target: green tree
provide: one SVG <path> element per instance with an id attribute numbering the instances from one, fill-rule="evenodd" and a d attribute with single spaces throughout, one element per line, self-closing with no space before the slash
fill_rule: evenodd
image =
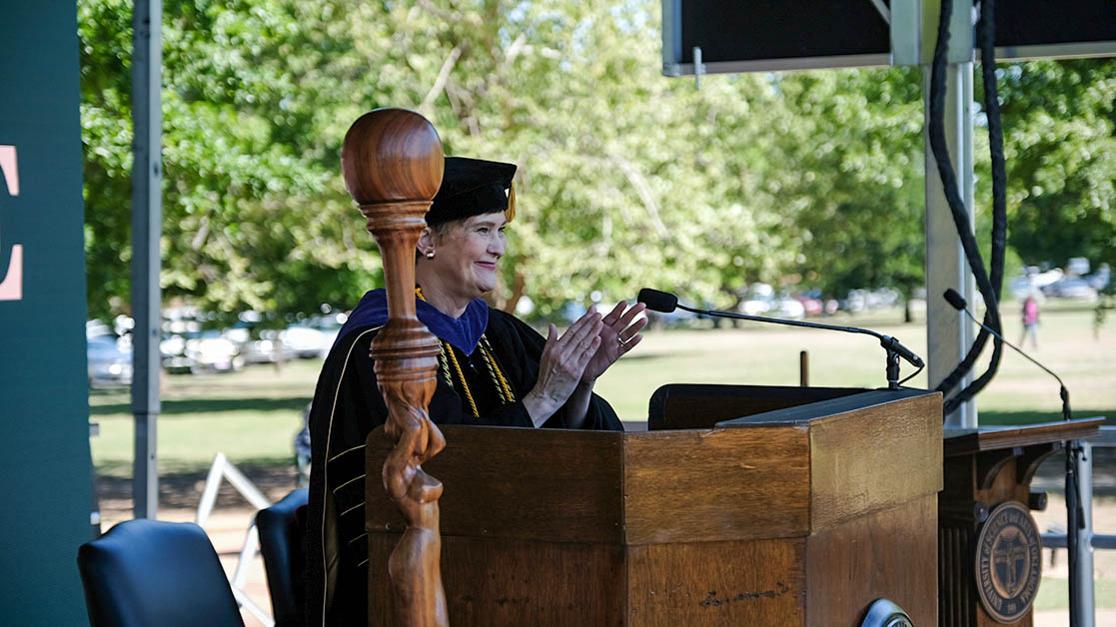
<path id="1" fill-rule="evenodd" d="M 777 140 L 769 160 L 779 166 L 770 170 L 767 182 L 771 194 L 777 197 L 802 242 L 798 263 L 804 285 L 818 287 L 828 296 L 844 296 L 850 289 L 891 287 L 900 290 L 908 302 L 914 289 L 923 284 L 924 235 L 923 218 L 924 196 L 921 75 L 917 67 L 880 70 L 823 71 L 791 74 L 779 77 L 776 84 L 786 104 L 786 118 L 774 130 Z"/>
<path id="2" fill-rule="evenodd" d="M 363 111 L 378 106 L 404 106 L 425 112 L 440 130 L 448 153 L 512 160 L 521 165 L 518 218 L 501 303 L 510 306 L 526 290 L 546 313 L 595 289 L 626 298 L 644 283 L 687 288 L 696 295 L 714 294 L 739 277 L 774 278 L 790 256 L 782 245 L 783 218 L 768 212 L 757 182 L 763 151 L 754 145 L 776 96 L 759 76 L 713 79 L 700 94 L 687 82 L 666 80 L 658 74 L 657 11 L 651 1 L 585 5 L 564 0 L 537 2 L 435 2 L 368 4 L 273 0 L 227 0 L 223 2 L 167 2 L 164 23 L 165 201 L 163 286 L 169 298 L 180 296 L 221 312 L 244 308 L 303 312 L 322 302 L 349 303 L 378 280 L 378 259 L 341 185 L 337 155 L 345 128 Z M 91 279 L 90 309 L 98 314 L 127 303 L 129 123 L 128 105 L 130 37 L 127 5 L 120 0 L 82 0 L 81 23 L 90 266 L 98 275 Z"/>
<path id="3" fill-rule="evenodd" d="M 1009 243 L 1026 263 L 1064 263 L 1070 257 L 1085 256 L 1095 263 L 1116 264 L 1116 61 L 1109 59 L 1054 62 L 1047 61 L 1008 65 L 999 69 L 1008 173 Z"/>
<path id="4" fill-rule="evenodd" d="M 325 2 L 305 3 L 262 0 L 238 2 L 166 2 L 164 15 L 163 138 L 164 175 L 163 268 L 161 280 L 167 299 L 184 298 L 221 313 L 251 308 L 269 311 L 311 311 L 324 302 L 349 302 L 362 284 L 373 282 L 378 272 L 374 249 L 339 182 L 338 144 L 350 118 L 363 109 L 362 96 L 371 90 L 356 41 L 370 41 L 358 8 L 343 20 Z M 79 3 L 79 33 L 82 44 L 82 118 L 85 152 L 86 244 L 91 315 L 103 315 L 128 308 L 131 131 L 130 108 L 131 3 L 120 0 L 84 0 Z"/>
<path id="5" fill-rule="evenodd" d="M 722 78 L 698 93 L 689 82 L 663 79 L 658 70 L 658 15 L 652 2 L 575 3 L 564 0 L 534 2 L 420 3 L 422 11 L 396 4 L 381 18 L 399 42 L 389 53 L 389 66 L 408 64 L 416 90 L 402 101 L 414 102 L 435 121 L 450 153 L 509 160 L 521 165 L 517 192 L 521 210 L 514 225 L 502 305 L 511 306 L 525 290 L 546 315 L 564 302 L 600 289 L 614 298 L 632 297 L 640 285 L 685 286 L 695 296 L 716 294 L 725 284 L 726 267 L 736 276 L 773 277 L 780 273 L 780 225 L 755 198 L 761 151 L 748 144 L 765 126 L 758 102 L 773 99 L 761 76 Z"/>
<path id="6" fill-rule="evenodd" d="M 896 287 L 908 295 L 923 279 L 921 74 L 915 69 L 877 69 L 706 77 L 699 92 L 690 80 L 663 78 L 659 72 L 659 10 L 654 0 L 536 0 L 422 0 L 378 3 L 326 0 L 167 0 L 164 9 L 164 289 L 168 299 L 185 299 L 213 311 L 310 312 L 323 303 L 347 306 L 381 281 L 378 254 L 340 180 L 339 153 L 344 133 L 357 115 L 379 106 L 419 109 L 439 128 L 447 153 L 516 162 L 519 207 L 497 303 L 509 308 L 527 294 L 545 315 L 596 290 L 610 299 L 629 298 L 643 284 L 678 290 L 689 299 L 728 307 L 750 281 L 793 282 L 838 296 L 853 287 Z M 1116 62 L 1035 63 L 1001 68 L 1010 181 L 1011 243 L 1028 262 L 1080 254 L 1112 263 L 1114 162 L 1112 112 Z M 90 312 L 100 316 L 127 308 L 129 273 L 131 4 L 122 0 L 79 0 Z M 978 232 L 984 232 L 990 196 L 986 165 L 978 165 Z"/>

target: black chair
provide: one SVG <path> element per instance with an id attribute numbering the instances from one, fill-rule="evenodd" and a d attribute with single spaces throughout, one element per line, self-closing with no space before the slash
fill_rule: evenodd
<path id="1" fill-rule="evenodd" d="M 305 592 L 304 578 L 305 566 L 303 543 L 307 511 L 308 489 L 302 488 L 293 491 L 277 503 L 256 513 L 256 522 L 276 627 L 302 626 L 304 622 Z"/>
<path id="2" fill-rule="evenodd" d="M 199 627 L 244 627 L 237 604 L 213 546 L 202 529 L 193 523 L 173 523 L 138 519 L 118 524 L 100 538 L 84 544 L 79 548 L 77 561 L 83 584 L 91 627 Z"/>

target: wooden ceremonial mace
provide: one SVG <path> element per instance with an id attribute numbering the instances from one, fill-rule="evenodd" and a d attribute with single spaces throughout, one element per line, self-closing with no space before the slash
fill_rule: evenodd
<path id="1" fill-rule="evenodd" d="M 404 517 L 407 527 L 389 559 L 388 568 L 394 593 L 396 621 L 402 627 L 448 626 L 448 618 L 440 568 L 439 500 L 443 489 L 441 482 L 425 473 L 421 465 L 444 449 L 445 439 L 428 414 L 428 406 L 436 386 L 439 342 L 416 317 L 414 265 L 417 241 L 426 225 L 424 217 L 441 183 L 444 167 L 442 144 L 432 124 L 418 113 L 400 109 L 377 109 L 359 117 L 346 134 L 342 152 L 342 167 L 346 186 L 367 219 L 367 228 L 380 246 L 388 301 L 388 321 L 373 341 L 371 353 L 380 388 L 389 412 L 384 431 L 397 442 L 382 467 L 383 486 Z M 380 488 L 366 480 L 366 494 Z M 366 477 L 374 477 L 378 468 L 366 468 Z M 383 575 L 370 570 L 369 581 Z M 366 496 L 366 504 L 380 499 Z"/>

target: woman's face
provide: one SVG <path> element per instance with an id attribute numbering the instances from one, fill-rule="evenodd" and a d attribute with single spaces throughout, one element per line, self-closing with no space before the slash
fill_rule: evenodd
<path id="1" fill-rule="evenodd" d="M 503 211 L 474 216 L 452 224 L 440 235 L 433 238 L 436 255 L 429 265 L 438 273 L 444 285 L 460 291 L 462 296 L 476 298 L 494 289 L 497 284 L 497 263 L 504 254 L 506 248 L 505 229 L 506 219 Z"/>

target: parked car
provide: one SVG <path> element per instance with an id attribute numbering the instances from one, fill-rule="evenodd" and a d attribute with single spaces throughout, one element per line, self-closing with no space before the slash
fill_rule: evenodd
<path id="1" fill-rule="evenodd" d="M 255 311 L 245 311 L 238 315 L 239 320 L 230 328 L 225 330 L 222 335 L 237 344 L 241 356 L 246 364 L 277 363 L 288 361 L 296 357 L 294 350 L 283 341 L 284 333 L 276 328 L 264 328 L 264 315 Z"/>
<path id="2" fill-rule="evenodd" d="M 841 309 L 852 312 L 858 312 L 898 306 L 902 301 L 902 295 L 897 290 L 890 288 L 880 288 L 875 290 L 863 289 L 854 289 L 849 291 L 846 298 L 840 304 Z"/>
<path id="3" fill-rule="evenodd" d="M 295 351 L 283 341 L 283 333 L 273 328 L 252 333 L 252 338 L 240 345 L 241 355 L 247 364 L 274 363 L 291 360 L 296 357 Z"/>
<path id="4" fill-rule="evenodd" d="M 241 369 L 244 365 L 244 359 L 240 354 L 239 347 L 231 340 L 223 336 L 220 331 L 211 330 L 201 332 L 197 337 L 186 340 L 186 355 L 193 363 L 191 371 L 195 373 L 201 371 L 228 372 Z"/>
<path id="5" fill-rule="evenodd" d="M 162 367 L 169 373 L 188 373 L 192 371 L 195 365 L 186 352 L 186 345 L 187 339 L 183 333 L 164 333 L 159 346 Z"/>
<path id="6" fill-rule="evenodd" d="M 121 349 L 115 336 L 106 334 L 87 337 L 87 368 L 88 380 L 90 388 L 103 388 L 128 386 L 132 383 L 133 373 L 132 353 Z"/>
<path id="7" fill-rule="evenodd" d="M 329 351 L 332 347 L 336 340 L 342 327 L 348 319 L 348 314 L 341 312 L 337 312 L 320 316 L 311 320 L 310 326 L 320 331 L 322 335 L 321 340 L 321 350 L 320 355 L 323 359 L 328 356 Z"/>
<path id="8" fill-rule="evenodd" d="M 240 370 L 244 365 L 245 361 L 237 344 L 223 335 L 220 331 L 208 330 L 166 334 L 160 344 L 160 352 L 164 369 L 171 373 L 225 372 Z"/>
<path id="9" fill-rule="evenodd" d="M 1086 279 L 1078 277 L 1065 277 L 1054 283 L 1045 287 L 1042 292 L 1049 296 L 1060 298 L 1067 298 L 1092 302 L 1097 300 L 1098 295 L 1096 289 L 1090 285 Z"/>
<path id="10" fill-rule="evenodd" d="M 775 315 L 778 317 L 792 319 L 800 319 L 806 317 L 806 310 L 804 305 L 800 300 L 790 297 L 781 297 L 775 301 L 776 306 Z"/>
<path id="11" fill-rule="evenodd" d="M 289 326 L 282 334 L 282 339 L 285 346 L 289 347 L 297 358 L 308 359 L 318 357 L 329 350 L 329 340 L 322 331 L 304 322 Z"/>
<path id="12" fill-rule="evenodd" d="M 1111 279 L 1111 267 L 1106 263 L 1102 263 L 1095 272 L 1083 278 L 1088 282 L 1090 286 L 1101 292 L 1109 286 Z"/>
<path id="13" fill-rule="evenodd" d="M 1064 278 L 1062 269 L 1056 268 L 1040 273 L 1038 266 L 1029 266 L 1024 269 L 1023 274 L 1011 280 L 1009 284 L 1009 288 L 1015 298 L 1020 300 L 1024 298 L 1035 290 L 1041 290 L 1045 292 L 1048 287 Z"/>
<path id="14" fill-rule="evenodd" d="M 820 292 L 806 292 L 793 297 L 803 306 L 804 317 L 813 317 L 822 315 L 824 312 L 824 304 L 820 298 Z"/>
<path id="15" fill-rule="evenodd" d="M 777 312 L 779 305 L 776 299 L 774 289 L 771 285 L 764 283 L 754 283 L 746 289 L 737 308 L 740 313 L 751 315 L 769 315 Z"/>
<path id="16" fill-rule="evenodd" d="M 86 324 L 86 333 L 87 339 L 90 338 L 104 336 L 114 336 L 113 329 L 101 320 L 88 320 Z"/>

